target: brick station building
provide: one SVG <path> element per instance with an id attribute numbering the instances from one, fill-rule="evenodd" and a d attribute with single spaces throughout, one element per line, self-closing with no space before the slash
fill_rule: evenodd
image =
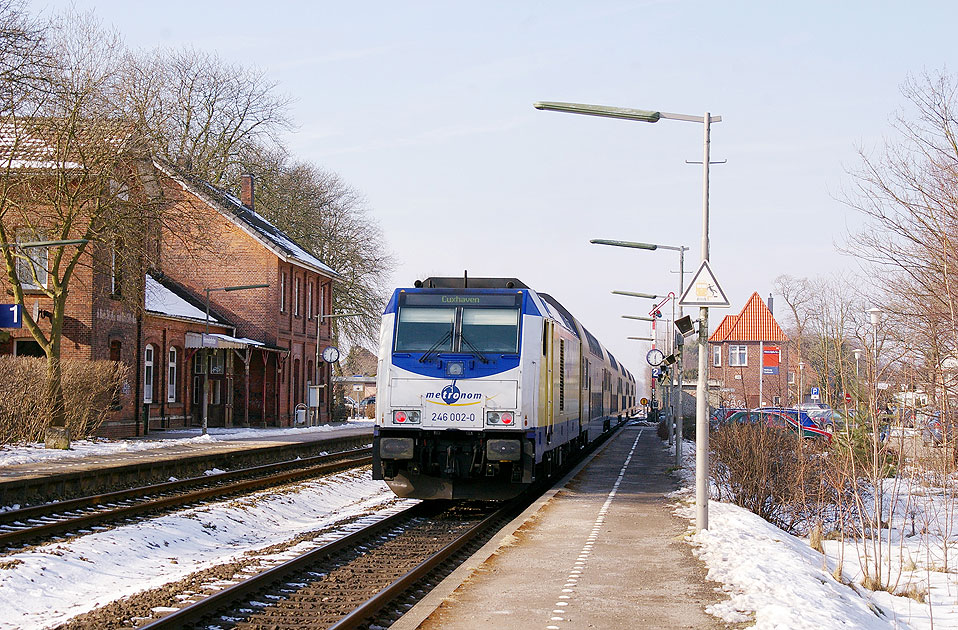
<path id="1" fill-rule="evenodd" d="M 710 386 L 718 386 L 718 406 L 754 408 L 762 406 L 787 406 L 789 402 L 789 372 L 788 339 L 757 291 L 750 298 L 741 312 L 736 315 L 727 315 L 710 338 L 709 376 Z"/>
<path id="2" fill-rule="evenodd" d="M 330 367 L 318 355 L 331 341 L 330 321 L 320 316 L 331 314 L 332 285 L 339 275 L 255 211 L 253 177 L 244 175 L 240 199 L 158 161 L 149 160 L 139 165 L 150 170 L 155 192 L 168 204 L 187 204 L 205 217 L 201 228 L 216 248 L 192 250 L 183 246 L 184 234 L 161 230 L 156 239 L 160 264 L 146 275 L 141 286 L 142 309 L 131 309 L 120 297 L 121 284 L 116 269 L 93 261 L 111 259 L 108 245 L 90 242 L 87 264 L 78 268 L 68 296 L 61 357 L 119 361 L 132 368 L 115 409 L 102 423 L 99 434 L 117 437 L 135 435 L 150 429 L 198 426 L 202 419 L 203 383 L 208 382 L 208 426 L 290 426 L 296 419 L 296 407 L 306 405 L 309 385 L 320 385 L 317 410 L 310 422 L 324 422 L 330 420 Z M 0 354 L 44 356 L 27 329 L 8 329 L 9 337 L 0 344 Z M 50 308 L 50 299 L 37 288 L 25 288 L 24 308 L 41 315 Z M 263 284 L 269 287 L 227 291 L 223 288 Z M 41 316 L 37 322 L 48 332 L 50 323 Z"/>

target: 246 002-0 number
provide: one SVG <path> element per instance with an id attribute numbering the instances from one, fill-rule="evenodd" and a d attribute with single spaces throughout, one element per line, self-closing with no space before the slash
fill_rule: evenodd
<path id="1" fill-rule="evenodd" d="M 432 421 L 439 421 L 444 422 L 448 421 L 453 422 L 475 422 L 475 413 L 447 412 L 443 413 L 432 413 Z"/>

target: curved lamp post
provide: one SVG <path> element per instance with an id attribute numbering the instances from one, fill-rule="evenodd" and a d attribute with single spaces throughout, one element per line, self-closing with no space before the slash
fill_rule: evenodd
<path id="1" fill-rule="evenodd" d="M 684 344 L 684 337 L 682 337 L 683 344 L 677 346 L 677 364 L 674 373 L 677 382 L 673 383 L 673 387 L 678 391 L 678 405 L 673 404 L 673 433 L 676 447 L 675 454 L 675 466 L 679 468 L 682 464 L 683 403 L 682 348 Z M 673 246 L 650 243 L 603 239 L 591 239 L 589 243 L 596 244 L 654 251 L 661 249 L 679 252 L 679 289 L 677 295 L 681 297 L 684 293 L 684 259 L 685 253 L 689 248 L 685 246 Z M 679 305 L 679 317 L 684 317 L 684 309 Z"/>
<path id="2" fill-rule="evenodd" d="M 541 110 L 655 123 L 662 119 L 669 119 L 703 124 L 704 132 L 702 239 L 701 244 L 702 262 L 709 261 L 709 175 L 710 153 L 710 126 L 712 122 L 721 122 L 721 116 L 713 116 L 707 111 L 703 117 L 659 111 L 562 102 L 535 102 L 534 108 Z M 700 306 L 698 350 L 698 379 L 696 391 L 696 531 L 708 528 L 708 483 L 709 455 L 707 383 L 708 307 Z"/>

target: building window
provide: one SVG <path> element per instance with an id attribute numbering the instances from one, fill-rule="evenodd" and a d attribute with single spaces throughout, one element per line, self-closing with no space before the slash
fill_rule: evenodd
<path id="1" fill-rule="evenodd" d="M 309 282 L 307 285 L 306 302 L 306 318 L 311 320 L 313 309 L 313 283 Z"/>
<path id="2" fill-rule="evenodd" d="M 789 371 L 788 374 L 788 379 L 787 381 L 789 385 L 794 385 L 796 381 L 795 377 L 795 373 L 793 371 Z"/>
<path id="3" fill-rule="evenodd" d="M 773 399 L 773 405 L 777 407 L 781 406 L 781 397 L 779 396 L 774 396 Z"/>
<path id="4" fill-rule="evenodd" d="M 729 367 L 742 367 L 747 366 L 747 345 L 729 345 Z"/>
<path id="5" fill-rule="evenodd" d="M 223 350 L 215 350 L 210 353 L 210 374 L 224 374 L 224 368 L 225 358 Z"/>
<path id="6" fill-rule="evenodd" d="M 48 247 L 31 247 L 17 250 L 21 257 L 16 258 L 16 271 L 23 290 L 38 290 L 46 287 L 48 279 Z M 34 242 L 42 239 L 36 232 L 28 230 L 18 230 L 16 237 L 18 243 Z"/>
<path id="7" fill-rule="evenodd" d="M 119 252 L 121 245 L 118 241 L 111 249 L 111 295 L 116 296 L 122 296 L 122 261 Z"/>
<path id="8" fill-rule="evenodd" d="M 207 351 L 200 349 L 194 355 L 193 361 L 194 365 L 193 372 L 196 374 L 204 374 L 205 372 L 204 356 Z"/>
<path id="9" fill-rule="evenodd" d="M 145 347 L 144 356 L 144 392 L 143 403 L 151 403 L 153 399 L 154 373 L 154 349 L 153 345 L 149 344 Z"/>
<path id="10" fill-rule="evenodd" d="M 286 294 L 286 273 L 281 271 L 280 280 L 280 312 L 285 312 L 286 308 L 286 304 L 285 300 Z"/>
<path id="11" fill-rule="evenodd" d="M 210 388 L 208 402 L 209 405 L 221 405 L 221 380 L 209 380 L 209 386 Z"/>
<path id="12" fill-rule="evenodd" d="M 293 307 L 295 317 L 300 317 L 300 279 L 295 277 L 294 284 L 294 297 L 293 295 L 294 302 Z"/>
<path id="13" fill-rule="evenodd" d="M 39 343 L 32 339 L 19 339 L 14 341 L 14 356 L 23 356 L 39 358 L 44 358 L 47 356 Z"/>
<path id="14" fill-rule="evenodd" d="M 109 352 L 109 361 L 119 362 L 121 359 L 121 351 L 122 345 L 121 341 L 117 340 L 110 341 Z"/>
<path id="15" fill-rule="evenodd" d="M 722 364 L 721 358 L 722 356 L 721 346 L 715 345 L 713 348 L 713 366 L 720 367 Z"/>
<path id="16" fill-rule="evenodd" d="M 168 372 L 167 395 L 167 402 L 176 402 L 177 398 L 177 351 L 175 347 L 170 347 L 168 355 Z"/>

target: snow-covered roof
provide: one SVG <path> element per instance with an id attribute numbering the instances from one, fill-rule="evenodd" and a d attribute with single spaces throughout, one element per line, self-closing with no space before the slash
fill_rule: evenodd
<path id="1" fill-rule="evenodd" d="M 155 161 L 157 168 L 178 183 L 185 189 L 203 200 L 209 205 L 217 210 L 275 253 L 285 261 L 309 268 L 337 280 L 341 276 L 334 270 L 294 241 L 289 236 L 258 213 L 247 207 L 235 196 L 208 183 L 177 171 L 167 164 L 160 161 Z"/>
<path id="2" fill-rule="evenodd" d="M 69 123 L 65 120 L 40 117 L 21 117 L 0 119 L 0 165 L 15 170 L 78 170 L 84 167 L 78 146 L 94 144 L 119 152 L 127 148 L 130 138 L 130 128 L 118 121 L 98 124 L 91 122 Z M 63 138 L 68 134 L 62 133 L 69 127 L 71 142 L 65 142 Z"/>
<path id="3" fill-rule="evenodd" d="M 192 303 L 184 296 L 179 295 L 152 276 L 147 273 L 145 284 L 145 309 L 150 312 L 172 317 L 184 318 L 206 322 L 206 313 L 204 309 Z M 211 312 L 209 319 L 210 323 L 223 325 Z"/>

